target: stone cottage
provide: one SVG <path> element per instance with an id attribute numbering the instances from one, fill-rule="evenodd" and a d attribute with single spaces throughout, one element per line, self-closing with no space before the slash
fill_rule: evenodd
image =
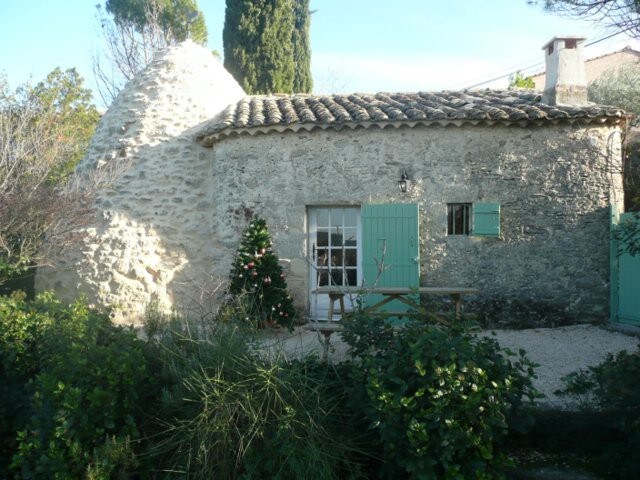
<path id="1" fill-rule="evenodd" d="M 246 96 L 208 51 L 189 43 L 166 50 L 124 89 L 102 120 L 78 173 L 113 175 L 111 185 L 97 194 L 98 221 L 86 232 L 84 244 L 58 261 L 57 268 L 37 274 L 38 288 L 52 288 L 68 298 L 83 292 L 93 301 L 116 306 L 119 321 L 133 321 L 151 300 L 165 307 L 194 308 L 227 277 L 242 231 L 253 213 L 265 217 L 271 229 L 277 254 L 287 263 L 288 283 L 299 309 L 311 318 L 326 318 L 328 297 L 314 293 L 317 285 L 368 285 L 375 281 L 362 265 L 383 260 L 387 250 L 394 252 L 392 261 L 385 262 L 383 275 L 396 275 L 398 284 L 417 277 L 421 285 L 475 287 L 481 292 L 472 303 L 479 311 L 505 321 L 523 319 L 543 323 L 604 320 L 608 313 L 609 205 L 623 205 L 621 150 L 626 117 L 619 109 L 587 103 L 581 37 L 557 37 L 546 46 L 548 81 L 544 94 L 520 90 L 358 94 Z"/>

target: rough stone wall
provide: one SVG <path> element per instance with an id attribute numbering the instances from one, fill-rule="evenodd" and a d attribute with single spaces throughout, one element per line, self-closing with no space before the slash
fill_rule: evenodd
<path id="1" fill-rule="evenodd" d="M 481 290 L 476 306 L 500 321 L 531 316 L 535 324 L 604 319 L 608 310 L 608 203 L 623 203 L 620 159 L 620 132 L 614 127 L 551 125 L 524 128 L 499 126 L 431 127 L 285 132 L 226 138 L 209 149 L 196 144 L 195 136 L 204 123 L 244 93 L 208 51 L 189 43 L 165 51 L 126 87 L 102 119 L 79 171 L 88 185 L 97 176 L 103 183 L 96 197 L 97 221 L 84 231 L 83 244 L 56 261 L 57 268 L 37 272 L 37 289 L 54 289 L 65 299 L 85 293 L 92 302 L 116 306 L 116 321 L 137 321 L 148 302 L 157 301 L 162 309 L 195 307 L 201 300 L 200 293 L 227 278 L 241 233 L 252 213 L 267 218 L 279 256 L 288 261 L 288 282 L 300 309 L 308 307 L 307 210 L 310 206 L 362 205 L 367 202 L 419 202 L 421 209 L 421 267 L 424 285 L 436 286 L 475 286 Z M 499 202 L 502 207 L 502 238 L 454 237 L 446 235 L 447 202 Z M 398 193 L 397 182 L 405 169 L 412 181 L 408 195 Z"/>
<path id="2" fill-rule="evenodd" d="M 216 264 L 227 269 L 239 240 L 244 212 L 255 212 L 268 219 L 279 255 L 291 260 L 289 283 L 299 307 L 307 307 L 309 268 L 306 261 L 306 213 L 309 206 L 361 205 L 366 202 L 419 202 L 421 210 L 421 264 L 422 284 L 433 286 L 473 286 L 482 290 L 475 306 L 498 321 L 540 324 L 604 320 L 608 312 L 609 203 L 621 204 L 623 196 L 620 168 L 620 133 L 616 127 L 552 125 L 541 127 L 480 126 L 320 131 L 244 136 L 222 140 L 210 152 L 212 165 L 211 218 L 218 247 Z M 500 202 L 502 238 L 447 236 L 447 202 Z M 402 197 L 396 185 L 404 168 L 412 181 L 410 193 Z"/>
<path id="3" fill-rule="evenodd" d="M 212 200 L 207 194 L 211 180 L 208 153 L 193 140 L 196 127 L 245 94 L 209 51 L 189 42 L 163 52 L 142 72 L 125 87 L 101 120 L 85 158 L 77 169 L 89 187 L 97 179 L 100 186 L 96 196 L 96 222 L 85 230 L 82 245 L 55 261 L 56 268 L 38 271 L 37 290 L 53 289 L 64 298 L 71 299 L 82 293 L 92 302 L 115 306 L 115 321 L 136 321 L 148 303 L 156 300 L 162 308 L 168 309 L 177 304 L 187 304 L 197 293 L 193 285 L 203 286 L 212 257 L 210 245 Z"/>

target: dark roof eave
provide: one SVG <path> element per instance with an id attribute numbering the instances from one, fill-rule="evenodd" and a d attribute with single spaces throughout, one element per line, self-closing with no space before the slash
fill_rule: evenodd
<path id="1" fill-rule="evenodd" d="M 452 126 L 460 127 L 465 126 L 475 126 L 479 125 L 490 126 L 500 125 L 505 126 L 518 126 L 523 128 L 531 126 L 555 125 L 563 123 L 574 124 L 578 123 L 589 124 L 617 124 L 629 122 L 633 115 L 626 114 L 616 115 L 582 116 L 559 118 L 548 118 L 509 120 L 471 119 L 467 118 L 461 119 L 406 120 L 370 122 L 361 122 L 355 121 L 323 124 L 317 123 L 305 123 L 279 124 L 254 127 L 224 127 L 214 132 L 198 134 L 196 141 L 205 147 L 212 147 L 216 143 L 226 138 L 249 135 L 291 132 L 320 130 L 334 130 L 338 131 L 346 129 L 354 130 L 358 128 L 393 128 L 422 126 L 427 127 L 439 126 L 443 127 Z"/>

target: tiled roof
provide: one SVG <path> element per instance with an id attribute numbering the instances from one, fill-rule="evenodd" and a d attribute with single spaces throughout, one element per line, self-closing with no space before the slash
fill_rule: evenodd
<path id="1" fill-rule="evenodd" d="M 552 106 L 541 103 L 541 93 L 528 90 L 476 90 L 470 91 L 458 91 L 402 93 L 310 95 L 309 94 L 249 96 L 229 106 L 205 126 L 198 136 L 203 145 L 210 146 L 220 139 L 233 134 L 254 134 L 258 132 L 310 130 L 316 128 L 329 129 L 372 127 L 429 125 L 496 124 L 529 124 L 566 121 L 619 121 L 627 115 L 619 108 L 592 104 L 583 106 L 556 105 Z"/>

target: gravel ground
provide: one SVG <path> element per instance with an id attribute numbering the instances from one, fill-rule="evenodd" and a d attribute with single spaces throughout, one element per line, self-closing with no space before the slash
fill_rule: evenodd
<path id="1" fill-rule="evenodd" d="M 502 346 L 513 350 L 524 349 L 531 360 L 539 365 L 536 370 L 538 378 L 534 380 L 534 386 L 546 396 L 540 402 L 556 407 L 570 407 L 566 400 L 552 393 L 564 386 L 561 379 L 571 372 L 601 363 L 609 353 L 615 353 L 625 350 L 629 352 L 637 351 L 640 341 L 638 337 L 621 332 L 590 325 L 576 325 L 565 327 L 518 330 L 497 330 L 483 333 L 496 339 Z"/>
<path id="2" fill-rule="evenodd" d="M 540 403 L 566 409 L 572 405 L 552 392 L 564 386 L 561 378 L 576 370 L 596 365 L 603 361 L 609 353 L 616 353 L 623 350 L 630 352 L 639 350 L 640 338 L 634 335 L 590 325 L 576 325 L 566 327 L 517 330 L 498 330 L 484 331 L 480 334 L 495 338 L 501 346 L 516 351 L 521 348 L 526 350 L 528 357 L 539 366 L 536 370 L 538 378 L 534 380 L 535 387 L 545 395 Z M 321 336 L 317 333 L 298 328 L 293 333 L 280 333 L 274 337 L 272 347 L 283 347 L 287 352 L 298 354 L 314 352 L 322 356 Z M 338 361 L 346 356 L 346 346 L 338 334 L 332 334 L 330 343 L 329 356 L 330 361 Z"/>

